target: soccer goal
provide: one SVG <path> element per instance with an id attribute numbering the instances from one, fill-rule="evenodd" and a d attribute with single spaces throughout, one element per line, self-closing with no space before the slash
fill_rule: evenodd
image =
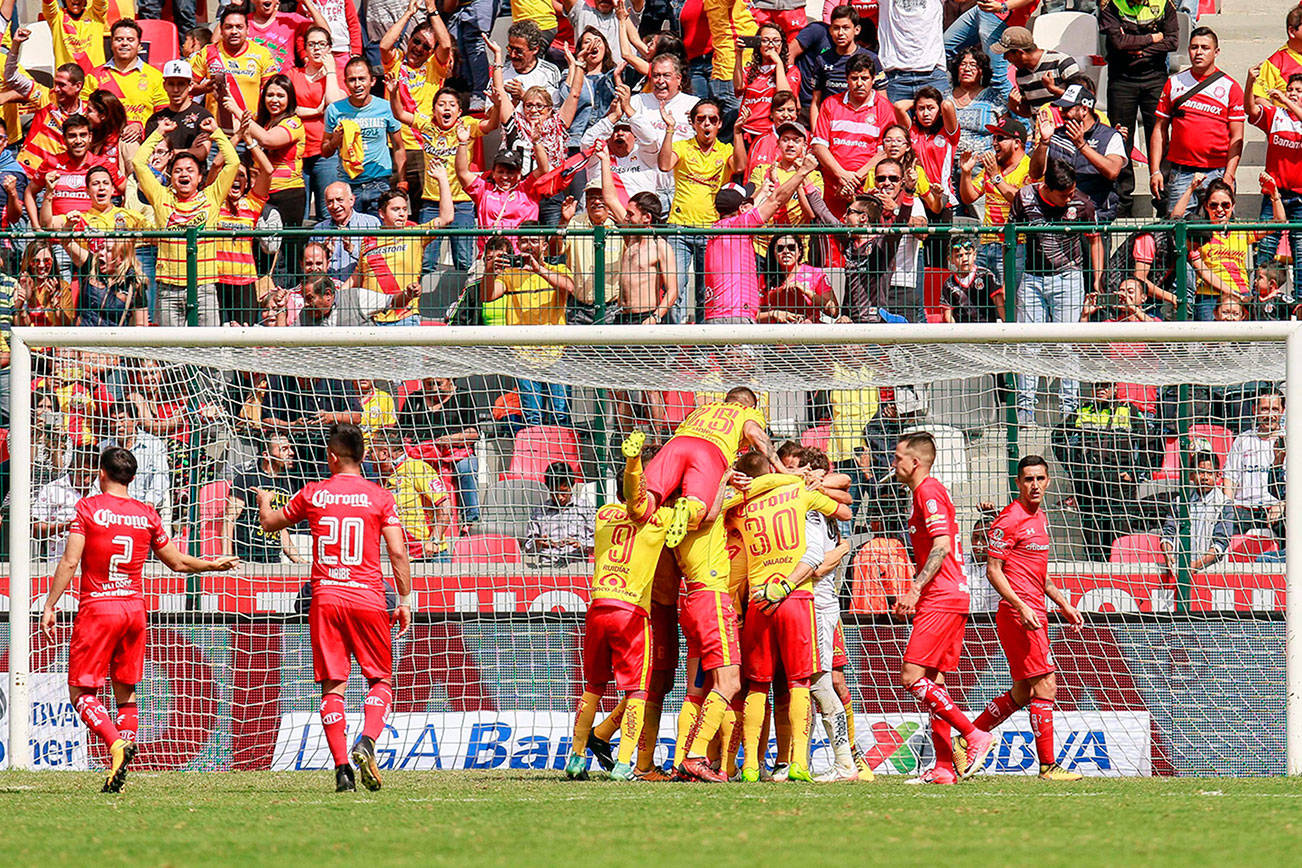
<path id="1" fill-rule="evenodd" d="M 401 493 L 413 557 L 416 625 L 395 644 L 395 711 L 377 748 L 387 768 L 562 768 L 568 751 L 573 701 L 581 685 L 581 630 L 589 591 L 592 512 L 617 494 L 621 436 L 636 427 L 662 442 L 691 409 L 741 384 L 756 390 L 774 441 L 819 448 L 851 481 L 854 517 L 843 529 L 852 545 L 838 584 L 857 741 L 880 773 L 905 774 L 929 763 L 926 721 L 897 679 L 907 629 L 888 610 L 908 576 L 908 501 L 891 475 L 891 451 L 902 432 L 929 430 L 940 450 L 934 471 L 956 502 L 972 607 L 961 664 L 949 683 L 956 701 L 974 713 L 1008 686 L 1009 673 L 992 624 L 996 597 L 983 575 L 989 513 L 1008 504 L 1017 459 L 1039 453 L 1049 462 L 1050 575 L 1086 620 L 1078 632 L 1050 611 L 1050 635 L 1058 676 L 1057 733 L 1060 765 L 1097 775 L 1302 774 L 1302 559 L 1302 531 L 1289 519 L 1302 511 L 1302 425 L 1284 426 L 1286 385 L 1302 382 L 1302 334 L 1289 322 L 1037 325 L 868 325 L 330 329 L 14 329 L 9 439 L 8 643 L 0 643 L 0 670 L 6 670 L 4 766 L 83 769 L 103 763 L 68 703 L 65 682 L 76 582 L 49 637 L 38 620 L 75 499 L 93 485 L 95 454 L 108 439 L 130 445 L 142 468 L 131 492 L 156 504 L 175 539 L 197 555 L 240 554 L 239 574 L 174 575 L 151 563 L 144 582 L 150 617 L 145 677 L 139 689 L 141 766 L 162 769 L 327 769 L 307 632 L 311 541 L 294 529 L 268 538 L 256 525 L 256 488 L 284 497 L 323 472 L 324 435 L 331 421 L 354 419 L 368 432 L 368 473 Z M 1001 727 L 991 772 L 1033 774 L 1036 756 L 1028 722 L 1019 713 Z M 661 750 L 670 753 L 684 678 L 680 664 L 661 722 Z M 366 687 L 355 673 L 347 707 L 357 710 Z M 815 737 L 815 769 L 828 752 Z"/>

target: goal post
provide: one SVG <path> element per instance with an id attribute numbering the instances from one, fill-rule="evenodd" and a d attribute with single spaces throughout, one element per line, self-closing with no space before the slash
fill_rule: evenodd
<path id="1" fill-rule="evenodd" d="M 999 435 L 981 440 L 998 459 L 983 464 L 982 492 L 1006 502 L 1008 470 L 1021 450 L 1054 448 L 1049 432 L 1035 440 L 1013 424 L 1011 388 L 999 385 L 1009 371 L 1040 381 L 1096 382 L 1126 378 L 1149 386 L 1283 381 L 1291 399 L 1302 380 L 1302 334 L 1294 323 L 1076 323 L 1068 324 L 769 325 L 621 327 L 617 326 L 368 328 L 195 328 L 87 329 L 14 328 L 11 340 L 11 473 L 8 672 L 8 766 L 15 768 L 41 767 L 33 750 L 33 643 L 42 596 L 33 577 L 33 427 L 34 357 L 63 350 L 157 362 L 186 369 L 191 391 L 217 400 L 226 371 L 395 383 L 429 377 L 503 376 L 520 380 L 538 378 L 595 392 L 591 413 L 600 430 L 612 432 L 610 395 L 645 391 L 715 394 L 740 384 L 764 393 L 801 395 L 861 389 L 915 389 L 922 394 L 917 425 L 957 429 L 941 411 L 927 409 L 927 388 L 950 399 L 981 377 L 980 394 L 997 411 L 981 424 Z M 1281 720 L 1285 732 L 1252 734 L 1253 720 L 1229 734 L 1209 708 L 1166 708 L 1150 724 L 1166 773 L 1261 773 L 1262 769 L 1302 775 L 1302 557 L 1287 557 L 1275 571 L 1283 597 L 1278 620 L 1248 605 L 1236 636 L 1246 636 L 1263 660 L 1282 654 L 1285 685 L 1281 705 L 1262 725 Z M 536 616 L 558 609 L 565 614 L 564 636 L 544 620 L 543 663 L 533 663 L 527 645 L 506 649 L 512 676 L 527 680 L 530 665 L 565 668 L 573 657 L 577 627 L 571 602 L 579 587 L 530 574 Z M 447 598 L 438 618 L 457 623 L 493 620 L 462 607 L 468 599 L 511 601 L 519 582 L 489 556 L 468 573 L 459 590 L 438 588 L 448 570 L 432 568 L 417 599 Z M 1155 580 L 1141 603 L 1107 602 L 1088 621 L 1138 625 L 1124 643 L 1142 650 L 1146 627 L 1183 614 L 1191 592 L 1185 570 L 1165 592 Z M 1302 515 L 1302 423 L 1285 427 L 1285 516 Z M 877 653 L 872 643 L 898 640 L 897 628 L 870 613 L 855 615 L 857 656 Z M 1225 753 L 1210 764 L 1182 764 L 1178 743 L 1203 733 Z M 202 744 L 204 759 L 177 767 L 228 767 L 234 739 L 227 733 Z M 899 717 L 880 678 L 873 682 L 865 674 L 857 689 L 888 721 Z M 1238 765 L 1229 755 L 1240 744 L 1282 746 L 1284 759 Z M 260 640 L 213 665 L 214 677 L 230 679 L 233 660 L 264 659 Z M 964 652 L 1001 658 L 990 623 L 974 619 L 979 649 Z M 259 750 L 277 739 L 287 714 L 256 722 Z M 598 497 L 607 497 L 614 484 L 608 449 L 597 460 Z M 1179 441 L 1176 498 L 1186 497 L 1188 439 Z M 256 686 L 236 685 L 236 692 L 286 690 L 275 672 L 262 672 Z M 1302 552 L 1302 522 L 1286 521 L 1283 552 Z M 1192 630 L 1223 616 L 1215 602 L 1181 624 Z M 186 586 L 181 611 L 217 616 Z M 1172 654 L 1234 654 L 1233 646 L 1201 648 L 1192 640 Z M 1232 598 L 1275 592 L 1245 580 L 1241 587 L 1220 588 Z M 1078 531 L 1080 501 L 1064 491 L 1060 507 Z M 1109 672 L 1082 671 L 1100 691 L 1120 688 Z M 988 672 L 966 683 L 968 705 L 990 686 Z M 235 705 L 225 682 L 210 705 L 218 716 Z M 1089 576 L 1119 569 L 1095 559 L 1089 567 L 1054 566 Z M 550 684 L 573 685 L 569 669 L 538 678 Z M 506 717 L 515 712 L 498 683 L 496 710 Z M 235 611 L 231 624 L 260 624 L 260 616 Z M 796 440 L 822 420 L 809 414 L 794 432 Z M 41 670 L 57 672 L 57 656 L 43 650 Z M 1135 675 L 1123 690 L 1142 693 L 1144 677 Z M 569 695 L 550 705 L 552 715 L 569 708 Z M 957 437 L 975 442 L 985 432 L 965 429 Z M 1105 587 L 1090 599 L 1121 600 Z M 481 469 L 478 479 L 491 488 L 499 481 Z M 959 519 L 965 539 L 974 510 Z M 1139 357 L 1109 349 L 1145 347 Z M 1189 695 L 1202 703 L 1216 700 L 1194 689 Z M 1272 695 L 1279 685 L 1262 684 L 1259 695 Z M 301 700 L 306 688 L 298 682 L 290 692 Z M 1091 646 L 1075 654 L 1078 666 L 1091 652 Z M 1157 450 L 1172 437 L 1159 431 Z M 487 630 L 484 642 L 503 635 Z"/>

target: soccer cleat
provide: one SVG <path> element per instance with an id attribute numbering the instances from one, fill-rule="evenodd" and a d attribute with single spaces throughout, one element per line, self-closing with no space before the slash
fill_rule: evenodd
<path id="1" fill-rule="evenodd" d="M 986 760 L 995 744 L 995 739 L 993 735 L 981 730 L 974 730 L 972 736 L 966 740 L 966 767 L 960 778 L 967 779 L 983 770 Z"/>
<path id="2" fill-rule="evenodd" d="M 967 741 L 962 735 L 955 735 L 952 740 L 952 746 L 953 764 L 956 773 L 960 779 L 964 778 L 966 774 L 968 765 L 967 758 Z"/>
<path id="3" fill-rule="evenodd" d="M 630 763 L 616 763 L 610 771 L 610 779 L 616 781 L 632 781 L 637 779 Z"/>
<path id="4" fill-rule="evenodd" d="M 691 515 L 691 504 L 684 498 L 680 497 L 674 504 L 672 515 L 667 525 L 664 546 L 672 549 L 682 543 L 688 533 Z"/>
<path id="5" fill-rule="evenodd" d="M 364 735 L 355 742 L 351 752 L 351 758 L 360 776 L 362 784 L 370 791 L 377 791 L 381 789 L 381 781 L 374 748 L 374 739 Z"/>
<path id="6" fill-rule="evenodd" d="M 765 765 L 761 765 L 758 774 L 758 778 L 760 782 L 770 783 L 774 781 L 772 770 L 771 770 Z"/>
<path id="7" fill-rule="evenodd" d="M 789 781 L 812 782 L 814 780 L 808 769 L 803 766 L 792 764 L 789 768 L 787 778 Z"/>
<path id="8" fill-rule="evenodd" d="M 785 782 L 788 778 L 790 767 L 787 763 L 776 763 L 771 774 L 771 780 L 775 782 Z"/>
<path id="9" fill-rule="evenodd" d="M 602 769 L 610 772 L 615 766 L 615 759 L 610 743 L 590 733 L 586 743 L 586 748 L 591 751 Z"/>
<path id="10" fill-rule="evenodd" d="M 709 783 L 727 783 L 727 777 L 711 768 L 707 760 L 703 757 L 688 757 L 678 769 L 685 780 Z"/>
<path id="11" fill-rule="evenodd" d="M 667 773 L 665 773 L 660 767 L 656 766 L 646 771 L 634 771 L 636 779 L 643 782 L 654 783 L 669 782 L 675 779 Z"/>
<path id="12" fill-rule="evenodd" d="M 355 791 L 356 787 L 353 768 L 346 763 L 336 766 L 336 792 L 348 792 Z"/>
<path id="13" fill-rule="evenodd" d="M 1079 773 L 1070 771 L 1064 769 L 1056 763 L 1050 764 L 1041 764 L 1038 778 L 1045 780 L 1060 782 L 1071 782 L 1078 781 L 1083 779 L 1083 775 Z"/>
<path id="14" fill-rule="evenodd" d="M 760 772 L 755 769 L 749 769 L 743 768 L 740 773 L 741 775 L 741 782 L 748 783 L 755 783 L 760 781 Z"/>
<path id="15" fill-rule="evenodd" d="M 873 782 L 875 779 L 875 774 L 869 762 L 866 754 L 862 754 L 857 757 L 856 763 L 858 772 L 858 780 L 865 782 Z"/>
<path id="16" fill-rule="evenodd" d="M 588 780 L 588 765 L 586 757 L 580 754 L 571 753 L 566 761 L 565 772 L 567 778 L 574 780 Z"/>
<path id="17" fill-rule="evenodd" d="M 135 757 L 138 751 L 135 741 L 119 738 L 111 745 L 110 750 L 111 763 L 109 772 L 101 791 L 111 793 L 121 792 L 125 784 L 127 766 Z"/>
<path id="18" fill-rule="evenodd" d="M 957 783 L 957 777 L 950 769 L 943 767 L 934 767 L 921 775 L 907 780 L 905 784 L 912 785 L 932 784 L 939 785 L 953 785 Z"/>
<path id="19" fill-rule="evenodd" d="M 814 777 L 814 782 L 821 783 L 846 782 L 853 782 L 859 780 L 859 772 L 857 767 L 853 766 L 846 767 L 834 766 L 827 771 Z"/>
<path id="20" fill-rule="evenodd" d="M 627 459 L 635 458 L 641 455 L 646 439 L 646 434 L 639 430 L 634 430 L 626 436 L 621 445 L 621 453 Z"/>

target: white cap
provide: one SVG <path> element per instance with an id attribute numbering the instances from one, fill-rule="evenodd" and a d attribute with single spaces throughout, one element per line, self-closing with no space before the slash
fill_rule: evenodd
<path id="1" fill-rule="evenodd" d="M 163 67 L 163 76 L 165 79 L 172 78 L 183 78 L 189 80 L 193 79 L 192 69 L 187 60 L 175 59 L 166 62 Z"/>

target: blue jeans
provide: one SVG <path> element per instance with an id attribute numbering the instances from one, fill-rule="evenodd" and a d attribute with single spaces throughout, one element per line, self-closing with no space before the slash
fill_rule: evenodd
<path id="1" fill-rule="evenodd" d="M 450 239 L 454 267 L 461 271 L 468 271 L 473 264 L 475 256 L 475 238 L 464 236 Z M 455 202 L 452 228 L 475 228 L 475 204 L 470 201 Z M 428 273 L 437 268 L 444 238 L 440 237 L 427 246 L 423 261 L 423 270 Z M 422 208 L 419 217 L 420 222 L 426 223 L 438 216 L 438 204 L 426 201 Z"/>
<path id="2" fill-rule="evenodd" d="M 719 137 L 721 141 L 730 142 L 740 106 L 740 100 L 735 93 L 733 82 L 710 78 L 708 82 L 708 92 L 709 96 L 719 101 L 723 108 L 722 115 L 722 130 Z"/>
<path id="3" fill-rule="evenodd" d="M 196 26 L 196 0 L 173 0 L 173 12 L 172 19 L 177 28 L 178 34 L 178 41 L 184 41 L 186 33 Z M 163 0 L 140 0 L 137 4 L 137 18 L 144 19 L 163 20 Z"/>
<path id="4" fill-rule="evenodd" d="M 374 216 L 378 216 L 378 202 L 380 197 L 391 189 L 390 179 L 387 177 L 380 179 L 361 183 L 349 182 L 355 197 L 354 211 Z"/>
<path id="5" fill-rule="evenodd" d="M 471 86 L 471 96 L 482 98 L 490 78 L 490 66 L 483 36 L 491 34 L 498 11 L 498 4 L 493 0 L 472 0 L 457 11 L 453 21 L 458 50 L 465 63 Z"/>
<path id="6" fill-rule="evenodd" d="M 1085 291 L 1084 274 L 1080 271 L 1068 271 L 1054 275 L 1024 274 L 1018 287 L 1016 301 L 1016 318 L 1018 322 L 1048 323 L 1053 322 L 1079 322 L 1083 306 Z M 1036 404 L 1038 384 L 1038 376 L 1018 374 L 1018 411 L 1033 412 Z M 1063 378 L 1060 382 L 1060 407 L 1064 416 L 1078 408 L 1079 382 Z"/>
<path id="7" fill-rule="evenodd" d="M 457 489 L 457 501 L 462 511 L 461 520 L 464 524 L 479 521 L 479 499 L 477 487 L 478 458 L 472 454 L 454 461 L 454 472 Z"/>
<path id="8" fill-rule="evenodd" d="M 516 383 L 526 426 L 550 425 L 568 427 L 570 423 L 568 407 L 569 389 L 567 385 L 520 379 Z"/>
<path id="9" fill-rule="evenodd" d="M 1003 241 L 983 243 L 978 247 L 976 261 L 977 267 L 985 267 L 994 274 L 1000 286 L 1004 286 L 1005 280 L 1003 259 L 1004 251 Z M 1013 285 L 1016 285 L 1025 269 L 1025 247 L 1018 244 L 1016 248 Z"/>
<path id="10" fill-rule="evenodd" d="M 1294 277 L 1293 296 L 1295 300 L 1302 297 L 1302 233 L 1288 232 L 1294 266 L 1293 271 Z M 1278 249 L 1281 233 L 1269 233 L 1258 242 L 1255 265 L 1258 269 L 1273 260 Z M 1302 219 L 1302 193 L 1280 188 L 1280 193 L 1286 216 L 1290 222 L 1297 222 Z M 1268 198 L 1262 197 L 1260 220 L 1265 223 L 1273 220 L 1273 210 L 1271 202 Z"/>
<path id="11" fill-rule="evenodd" d="M 1217 296 L 1199 295 L 1195 297 L 1193 309 L 1193 320 L 1201 322 L 1208 322 L 1214 320 L 1214 313 L 1219 301 Z"/>
<path id="12" fill-rule="evenodd" d="M 1012 85 L 1008 77 L 1008 65 L 1004 55 L 990 53 L 990 46 L 999 40 L 1006 27 L 1006 22 L 998 18 L 995 14 L 984 11 L 975 6 L 965 12 L 949 26 L 944 33 L 946 57 L 952 57 L 965 47 L 980 46 L 989 57 L 993 74 L 992 86 L 998 90 L 1005 101 L 1011 92 Z"/>
<path id="13" fill-rule="evenodd" d="M 892 103 L 904 100 L 912 100 L 917 90 L 928 85 L 935 87 L 946 97 L 950 96 L 952 88 L 947 71 L 942 66 L 926 72 L 895 70 L 886 70 L 886 93 Z"/>
<path id="14" fill-rule="evenodd" d="M 1172 164 L 1165 178 L 1165 201 L 1166 215 L 1170 215 L 1180 197 L 1191 184 L 1194 174 L 1205 174 L 1203 187 L 1204 192 L 1210 181 L 1223 177 L 1224 169 L 1204 169 Z M 1192 219 L 1201 202 L 1200 193 L 1195 193 L 1185 210 L 1184 219 Z"/>
<path id="15" fill-rule="evenodd" d="M 672 310 L 673 322 L 681 324 L 697 323 L 703 314 L 704 290 L 704 253 L 707 240 L 705 236 L 695 235 L 691 236 L 673 236 L 669 238 L 669 244 L 675 255 L 679 287 L 678 297 Z M 687 305 L 687 286 L 694 271 L 694 309 L 689 309 Z"/>
<path id="16" fill-rule="evenodd" d="M 314 216 L 316 221 L 324 220 L 328 216 L 324 203 L 326 186 L 340 179 L 340 166 L 338 154 L 328 157 L 320 156 L 303 159 L 303 169 L 309 193 L 308 202 L 305 206 L 304 222 L 308 220 L 310 216 Z"/>

